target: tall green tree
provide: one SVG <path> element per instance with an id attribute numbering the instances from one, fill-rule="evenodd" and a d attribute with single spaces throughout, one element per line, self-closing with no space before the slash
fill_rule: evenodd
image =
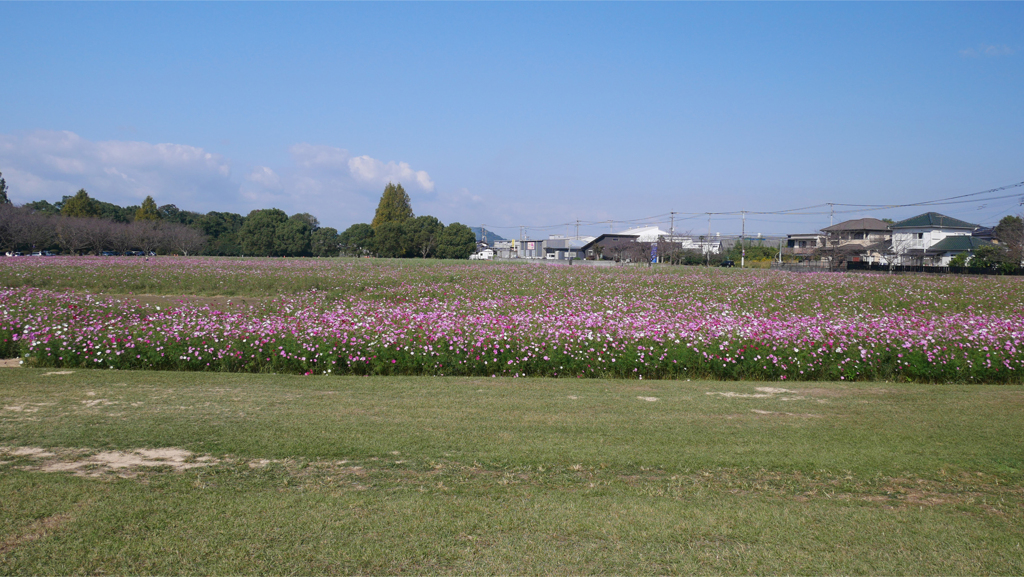
<path id="1" fill-rule="evenodd" d="M 270 209 L 255 210 L 250 212 L 238 233 L 239 243 L 244 254 L 254 256 L 275 256 L 277 227 L 288 221 L 287 215 L 282 210 L 274 208 Z"/>
<path id="2" fill-rule="evenodd" d="M 467 259 L 476 249 L 476 235 L 469 227 L 456 222 L 449 225 L 445 228 L 440 236 L 437 248 L 437 254 L 438 258 L 449 259 Z"/>
<path id="3" fill-rule="evenodd" d="M 386 186 L 380 201 L 371 225 L 375 230 L 381 225 L 388 222 L 404 223 L 408 219 L 414 217 L 409 196 L 404 190 L 400 183 L 396 185 L 390 183 Z"/>
<path id="4" fill-rule="evenodd" d="M 438 219 L 432 216 L 422 216 L 414 218 L 410 222 L 411 234 L 411 242 L 412 248 L 418 257 L 425 258 L 435 256 L 437 247 L 445 227 Z"/>
<path id="5" fill-rule="evenodd" d="M 322 257 L 329 257 L 338 256 L 340 239 L 337 230 L 331 227 L 325 227 L 314 230 L 311 236 L 311 251 L 313 256 Z"/>
<path id="6" fill-rule="evenodd" d="M 238 234 L 244 222 L 244 218 L 241 214 L 211 211 L 197 219 L 193 226 L 202 231 L 211 238 L 203 250 L 203 255 L 214 256 L 240 256 L 242 252 L 238 239 Z"/>
<path id="7" fill-rule="evenodd" d="M 274 254 L 282 256 L 310 256 L 310 252 L 312 228 L 305 216 L 300 214 L 291 217 L 277 226 L 275 234 L 275 247 Z"/>
<path id="8" fill-rule="evenodd" d="M 61 215 L 69 217 L 99 217 L 101 213 L 101 208 L 96 200 L 91 198 L 84 189 L 80 189 L 74 196 L 65 200 L 62 205 L 61 210 Z"/>
<path id="9" fill-rule="evenodd" d="M 0 204 L 12 204 L 8 196 L 8 188 L 5 180 L 2 176 L 2 173 L 0 173 Z"/>
<path id="10" fill-rule="evenodd" d="M 157 206 L 152 196 L 147 196 L 135 214 L 134 219 L 142 221 L 146 220 L 153 221 L 160 220 L 160 214 Z"/>
<path id="11" fill-rule="evenodd" d="M 297 213 L 289 218 L 304 221 L 310 228 L 312 232 L 320 228 L 320 223 L 316 217 L 308 213 Z"/>
<path id="12" fill-rule="evenodd" d="M 413 253 L 411 224 L 414 219 L 409 219 L 404 222 L 384 222 L 375 229 L 374 245 L 377 256 L 387 258 L 404 258 L 409 256 Z"/>
<path id="13" fill-rule="evenodd" d="M 339 241 L 342 253 L 351 256 L 363 256 L 371 254 L 374 252 L 375 231 L 370 224 L 362 223 L 352 225 L 340 234 Z"/>

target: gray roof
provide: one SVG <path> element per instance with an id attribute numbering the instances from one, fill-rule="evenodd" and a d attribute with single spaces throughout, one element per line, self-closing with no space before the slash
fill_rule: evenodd
<path id="1" fill-rule="evenodd" d="M 888 231 L 890 225 L 882 220 L 871 218 L 863 218 L 859 219 L 845 221 L 822 229 L 822 231 L 829 232 L 852 231 Z"/>

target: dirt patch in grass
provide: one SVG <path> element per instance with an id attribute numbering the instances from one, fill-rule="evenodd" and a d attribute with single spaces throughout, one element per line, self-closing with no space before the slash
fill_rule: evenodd
<path id="1" fill-rule="evenodd" d="M 21 458 L 20 464 L 14 465 L 20 469 L 30 471 L 55 472 L 68 472 L 77 476 L 96 477 L 114 473 L 120 477 L 134 477 L 142 468 L 167 467 L 174 471 L 182 471 L 214 464 L 219 461 L 209 456 L 197 457 L 187 450 L 175 448 L 139 449 L 128 451 L 105 451 L 95 453 L 87 450 L 75 449 L 55 449 L 49 450 L 38 447 L 0 447 L 0 457 L 9 458 Z M 19 463 L 16 459 L 5 463 Z"/>
<path id="2" fill-rule="evenodd" d="M 821 418 L 822 415 L 811 414 L 807 413 L 800 414 L 787 412 L 778 412 L 754 409 L 752 409 L 751 412 L 759 415 L 768 416 L 783 416 L 807 418 Z"/>
<path id="3" fill-rule="evenodd" d="M 18 534 L 9 537 L 0 544 L 0 555 L 4 555 L 19 546 L 45 537 L 58 530 L 73 519 L 79 511 L 89 503 L 79 503 L 73 510 L 52 515 L 34 522 Z"/>
<path id="4" fill-rule="evenodd" d="M 813 397 L 821 397 L 832 398 L 849 396 L 853 392 L 848 389 L 836 388 L 806 388 L 792 391 L 797 394 Z"/>
<path id="5" fill-rule="evenodd" d="M 0 359 L 0 368 L 17 368 L 21 366 L 21 360 L 17 358 L 11 359 Z"/>

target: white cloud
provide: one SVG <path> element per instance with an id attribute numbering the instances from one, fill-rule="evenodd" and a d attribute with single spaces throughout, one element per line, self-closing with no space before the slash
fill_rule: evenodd
<path id="1" fill-rule="evenodd" d="M 304 168 L 318 168 L 335 169 L 346 166 L 350 155 L 347 150 L 329 146 L 301 143 L 290 146 L 290 152 L 297 166 Z"/>
<path id="2" fill-rule="evenodd" d="M 174 204 L 183 209 L 204 212 L 212 210 L 248 213 L 251 209 L 277 207 L 291 214 L 309 211 L 330 227 L 370 221 L 386 183 L 401 183 L 411 195 L 416 214 L 432 214 L 431 210 L 479 203 L 479 199 L 463 192 L 438 194 L 430 175 L 401 161 L 383 161 L 364 155 L 355 156 L 342 148 L 301 143 L 289 148 L 293 160 L 290 166 L 253 166 L 242 174 L 233 177 L 230 160 L 198 147 L 172 143 L 156 144 L 134 141 L 90 141 L 70 131 L 37 131 L 14 135 L 0 135 L 0 168 L 10 187 L 12 201 L 21 203 L 44 199 L 53 202 L 84 187 L 94 198 L 124 206 L 138 204 L 149 194 L 160 204 Z"/>
<path id="3" fill-rule="evenodd" d="M 353 156 L 348 150 L 331 146 L 300 143 L 289 147 L 294 166 L 273 168 L 257 166 L 246 177 L 242 187 L 243 196 L 251 202 L 263 206 L 276 206 L 288 212 L 312 212 L 323 222 L 345 226 L 354 222 L 367 222 L 371 219 L 385 185 L 389 182 L 402 184 L 412 197 L 413 207 L 419 214 L 428 203 L 436 198 L 435 184 L 426 171 L 416 171 L 406 162 L 393 161 L 385 162 L 366 155 Z"/>
<path id="4" fill-rule="evenodd" d="M 410 183 L 415 183 L 417 187 L 431 193 L 434 189 L 434 184 L 426 171 L 413 171 L 408 163 L 402 162 L 397 163 L 393 161 L 386 163 L 368 156 L 360 156 L 348 160 L 349 169 L 353 177 L 364 182 L 376 184 L 401 183 L 406 187 Z"/>
<path id="5" fill-rule="evenodd" d="M 257 166 L 246 176 L 246 180 L 267 189 L 274 190 L 280 190 L 282 187 L 280 178 L 271 168 L 263 166 Z"/>
<path id="6" fill-rule="evenodd" d="M 969 48 L 960 51 L 961 56 L 970 58 L 1007 56 L 1015 53 L 1014 49 L 1006 45 L 987 45 L 983 44 L 975 48 Z"/>
<path id="7" fill-rule="evenodd" d="M 408 163 L 391 161 L 386 163 L 366 155 L 352 157 L 347 150 L 329 146 L 302 143 L 291 146 L 290 151 L 297 167 L 310 171 L 321 170 L 335 174 L 346 173 L 357 183 L 378 187 L 382 187 L 388 183 L 401 183 L 406 188 L 417 189 L 424 192 L 433 192 L 436 186 L 426 171 L 414 171 Z"/>
<path id="8" fill-rule="evenodd" d="M 72 132 L 39 130 L 19 135 L 0 135 L 0 167 L 12 177 L 8 179 L 14 202 L 25 202 L 42 199 L 54 201 L 83 187 L 95 198 L 122 205 L 138 204 L 149 194 L 160 204 L 171 203 L 194 210 L 203 210 L 216 196 L 237 194 L 237 186 L 231 183 L 231 169 L 226 159 L 197 147 L 169 143 L 159 144 L 131 141 L 89 141 Z"/>

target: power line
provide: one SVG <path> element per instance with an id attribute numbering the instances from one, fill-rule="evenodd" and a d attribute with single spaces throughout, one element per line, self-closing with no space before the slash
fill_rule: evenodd
<path id="1" fill-rule="evenodd" d="M 673 226 L 677 222 L 698 218 L 716 216 L 736 216 L 741 218 L 745 215 L 777 216 L 815 216 L 859 213 L 915 207 L 955 205 L 985 202 L 1019 197 L 1019 193 L 991 196 L 986 196 L 1012 189 L 1024 187 L 1024 181 L 982 191 L 923 201 L 899 204 L 863 204 L 826 202 L 802 207 L 765 211 L 750 211 L 746 210 L 693 212 L 673 211 L 639 218 L 618 220 L 614 219 L 596 220 L 591 221 L 579 219 L 573 221 L 542 225 L 498 226 L 486 225 L 491 229 L 513 230 L 519 228 L 522 236 L 526 229 L 542 231 L 572 226 L 578 227 L 646 225 L 651 226 L 667 224 Z M 769 222 L 763 219 L 750 220 Z M 837 207 L 850 207 L 846 209 L 837 209 Z M 827 208 L 829 210 L 814 210 Z"/>

